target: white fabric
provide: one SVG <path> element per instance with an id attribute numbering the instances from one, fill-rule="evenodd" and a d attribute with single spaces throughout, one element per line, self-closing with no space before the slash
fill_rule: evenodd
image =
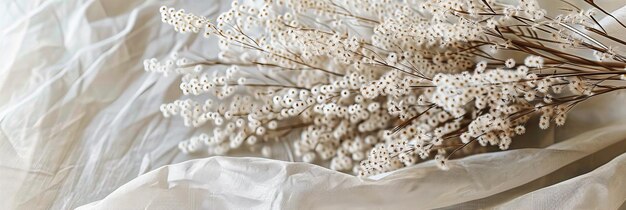
<path id="1" fill-rule="evenodd" d="M 137 209 L 147 207 L 151 209 L 168 209 L 173 208 L 190 209 L 382 209 L 428 209 L 444 207 L 490 196 L 525 184 L 544 176 L 549 176 L 556 170 L 610 146 L 624 145 L 623 138 L 626 134 L 626 123 L 593 131 L 544 149 L 526 149 L 477 155 L 452 162 L 450 171 L 441 171 L 431 162 L 397 171 L 378 180 L 362 180 L 356 177 L 331 171 L 321 167 L 308 164 L 273 161 L 264 159 L 216 157 L 190 161 L 164 167 L 141 176 L 120 188 L 101 201 L 83 207 L 87 209 Z M 566 206 L 581 207 L 576 209 L 616 209 L 626 200 L 626 176 L 618 176 L 626 172 L 626 153 L 601 168 L 590 173 L 539 191 L 530 193 L 503 205 L 502 209 L 520 208 L 537 209 L 552 209 Z M 481 207 L 489 207 L 500 203 L 481 202 Z M 511 198 L 500 196 L 499 202 L 505 202 Z M 532 197 L 541 193 L 540 202 Z M 583 195 L 567 197 L 576 193 Z"/>
<path id="2" fill-rule="evenodd" d="M 176 143 L 191 136 L 196 130 L 184 128 L 180 119 L 164 119 L 159 112 L 159 105 L 179 98 L 178 78 L 145 73 L 142 69 L 142 60 L 151 57 L 166 57 L 168 53 L 181 50 L 209 56 L 215 55 L 215 42 L 199 39 L 195 36 L 175 34 L 171 28 L 161 23 L 157 10 L 162 3 L 212 17 L 229 6 L 221 1 L 60 0 L 42 1 L 0 1 L 0 168 L 0 209 L 72 209 L 80 206 L 84 209 L 401 209 L 455 208 L 548 209 L 617 209 L 626 201 L 626 156 L 626 125 L 622 121 L 626 115 L 624 94 L 607 95 L 578 106 L 564 127 L 547 132 L 532 131 L 513 145 L 517 150 L 477 155 L 451 161 L 451 170 L 443 173 L 429 162 L 381 176 L 373 180 L 365 180 L 312 165 L 254 158 L 239 158 L 188 156 L 178 153 Z M 626 32 L 613 21 L 604 20 L 605 28 L 611 34 L 626 38 Z M 597 2 L 610 8 L 618 8 L 625 3 L 607 0 Z M 626 22 L 626 8 L 614 13 Z M 282 153 L 275 158 L 286 159 Z"/>

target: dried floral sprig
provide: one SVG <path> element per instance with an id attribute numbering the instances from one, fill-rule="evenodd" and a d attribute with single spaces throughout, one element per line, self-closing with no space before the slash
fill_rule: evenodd
<path id="1" fill-rule="evenodd" d="M 453 0 L 395 1 L 381 0 L 267 0 L 261 1 L 232 2 L 231 9 L 214 20 L 166 7 L 160 9 L 163 21 L 182 33 L 198 33 L 219 39 L 220 52 L 218 58 L 192 61 L 176 56 L 171 60 L 160 62 L 156 58 L 144 61 L 145 70 L 165 74 L 182 74 L 181 89 L 184 95 L 210 95 L 205 101 L 180 100 L 160 106 L 164 116 L 180 115 L 187 126 L 199 127 L 210 123 L 210 132 L 180 143 L 179 148 L 186 153 L 208 148 L 210 154 L 222 155 L 245 144 L 251 147 L 261 147 L 262 155 L 271 156 L 269 144 L 275 139 L 297 131 L 301 135 L 292 141 L 295 156 L 306 162 L 329 162 L 332 169 L 367 176 L 386 172 L 414 164 L 432 156 L 443 170 L 449 167 L 446 163 L 449 158 L 462 152 L 471 154 L 477 150 L 468 146 L 475 143 L 481 146 L 497 145 L 502 150 L 508 149 L 514 136 L 524 134 L 527 121 L 534 115 L 540 115 L 539 128 L 546 129 L 553 123 L 563 126 L 568 112 L 576 105 L 590 98 L 626 88 L 623 83 L 626 59 L 616 48 L 626 42 L 606 33 L 596 19 L 596 10 L 613 17 L 589 0 L 585 2 L 594 9 L 582 10 L 569 2 L 570 12 L 551 17 L 533 0 L 519 0 L 515 5 L 488 0 L 457 1 Z M 208 68 L 224 70 L 207 72 Z"/>

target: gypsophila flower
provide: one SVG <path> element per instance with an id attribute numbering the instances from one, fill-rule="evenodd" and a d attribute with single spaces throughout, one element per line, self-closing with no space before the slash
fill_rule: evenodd
<path id="1" fill-rule="evenodd" d="M 581 32 L 595 28 L 594 10 L 573 9 L 563 14 L 550 15 L 534 0 L 520 0 L 516 2 L 429 0 L 418 3 L 373 0 L 343 1 L 320 0 L 314 1 L 284 0 L 256 2 L 233 1 L 229 10 L 211 19 L 164 6 L 159 9 L 163 22 L 182 33 L 198 33 L 209 39 L 217 39 L 218 56 L 213 59 L 172 55 L 170 59 L 145 59 L 143 68 L 148 72 L 181 76 L 180 89 L 186 98 L 159 106 L 164 117 L 180 116 L 185 126 L 199 128 L 202 133 L 179 143 L 178 147 L 184 154 L 205 151 L 212 155 L 223 155 L 242 147 L 259 152 L 265 157 L 273 157 L 271 144 L 282 141 L 290 143 L 295 160 L 311 163 L 327 164 L 331 169 L 366 176 L 388 172 L 432 158 L 443 171 L 454 167 L 449 158 L 471 153 L 477 145 L 508 150 L 515 137 L 526 133 L 526 124 L 532 116 L 539 115 L 539 128 L 546 129 L 553 123 L 563 126 L 568 112 L 577 104 L 592 97 L 625 88 L 617 84 L 605 85 L 606 81 L 618 82 L 625 80 L 624 57 L 615 47 L 605 45 Z M 524 55 L 523 62 L 517 63 L 514 58 L 501 59 L 498 53 L 511 51 Z M 293 140 L 285 137 L 292 133 L 299 134 Z M 588 59 L 584 53 L 593 54 L 596 59 Z M 609 36 L 595 31 L 593 36 Z"/>

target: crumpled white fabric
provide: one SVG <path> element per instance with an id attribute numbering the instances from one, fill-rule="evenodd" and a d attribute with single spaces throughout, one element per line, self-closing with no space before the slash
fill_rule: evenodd
<path id="1" fill-rule="evenodd" d="M 253 158 L 212 157 L 166 166 L 141 176 L 119 188 L 104 199 L 82 207 L 86 209 L 137 209 L 141 208 L 158 209 L 372 209 L 414 209 L 492 207 L 503 209 L 617 209 L 626 199 L 626 154 L 621 155 L 610 162 L 591 172 L 533 192 L 534 182 L 549 182 L 571 172 L 572 165 L 581 164 L 593 165 L 595 156 L 610 147 L 621 147 L 620 152 L 624 152 L 626 129 L 626 123 L 598 129 L 543 149 L 525 149 L 477 155 L 451 162 L 451 170 L 442 172 L 431 162 L 400 170 L 376 180 L 366 180 L 333 171 L 314 165 Z"/>
<path id="2" fill-rule="evenodd" d="M 621 93 L 607 95 L 580 105 L 569 117 L 566 126 L 546 132 L 533 131 L 513 143 L 516 150 L 477 155 L 451 161 L 451 171 L 440 171 L 429 162 L 369 179 L 361 179 L 313 165 L 255 158 L 187 156 L 179 153 L 175 145 L 198 131 L 182 127 L 181 119 L 164 119 L 159 112 L 159 104 L 179 98 L 178 78 L 145 73 L 142 69 L 142 60 L 151 57 L 166 57 L 170 52 L 187 51 L 206 56 L 216 55 L 215 42 L 199 39 L 193 35 L 180 35 L 161 22 L 157 9 L 164 4 L 212 17 L 230 6 L 226 1 L 55 0 L 43 1 L 13 1 L 0 1 L 0 137 L 0 209 L 100 209 L 425 209 L 438 208 L 463 209 L 486 208 L 513 209 L 609 209 L 624 208 L 626 181 L 626 152 L 625 96 Z M 606 18 L 603 23 L 609 33 L 626 39 L 625 30 Z M 612 11 L 624 5 L 618 1 L 595 1 Z M 626 8 L 613 13 L 626 22 Z M 282 153 L 274 158 L 286 159 Z"/>

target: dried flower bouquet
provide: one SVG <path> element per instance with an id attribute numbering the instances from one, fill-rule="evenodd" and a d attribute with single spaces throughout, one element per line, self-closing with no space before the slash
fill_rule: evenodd
<path id="1" fill-rule="evenodd" d="M 504 3 L 493 0 L 426 0 L 422 1 L 364 0 L 267 0 L 263 1 L 233 1 L 231 9 L 214 20 L 166 7 L 160 8 L 163 21 L 182 33 L 197 33 L 218 38 L 220 52 L 217 58 L 193 60 L 175 56 L 170 60 L 149 59 L 144 62 L 146 71 L 182 75 L 181 89 L 183 94 L 195 97 L 162 105 L 161 110 L 165 117 L 180 115 L 187 126 L 206 127 L 208 132 L 179 143 L 179 148 L 185 153 L 206 150 L 211 154 L 222 155 L 240 146 L 259 147 L 265 156 L 271 156 L 270 142 L 291 133 L 299 133 L 298 137 L 289 139 L 294 155 L 304 162 L 328 162 L 331 169 L 367 176 L 386 172 L 415 164 L 421 160 L 433 157 L 442 169 L 447 169 L 446 161 L 455 154 L 476 152 L 478 146 L 496 146 L 503 150 L 508 149 L 513 137 L 524 134 L 526 124 L 532 116 L 539 116 L 539 127 L 546 130 L 551 124 L 564 125 L 568 112 L 578 104 L 592 97 L 623 89 L 626 59 L 616 48 L 626 42 L 605 31 L 597 20 L 601 16 L 614 19 L 622 28 L 626 26 L 590 0 L 580 1 L 593 9 L 583 10 L 568 1 L 566 12 L 551 17 L 535 0 L 520 0 L 514 3 Z M 199 95 L 205 95 L 205 100 L 197 101 Z"/>

